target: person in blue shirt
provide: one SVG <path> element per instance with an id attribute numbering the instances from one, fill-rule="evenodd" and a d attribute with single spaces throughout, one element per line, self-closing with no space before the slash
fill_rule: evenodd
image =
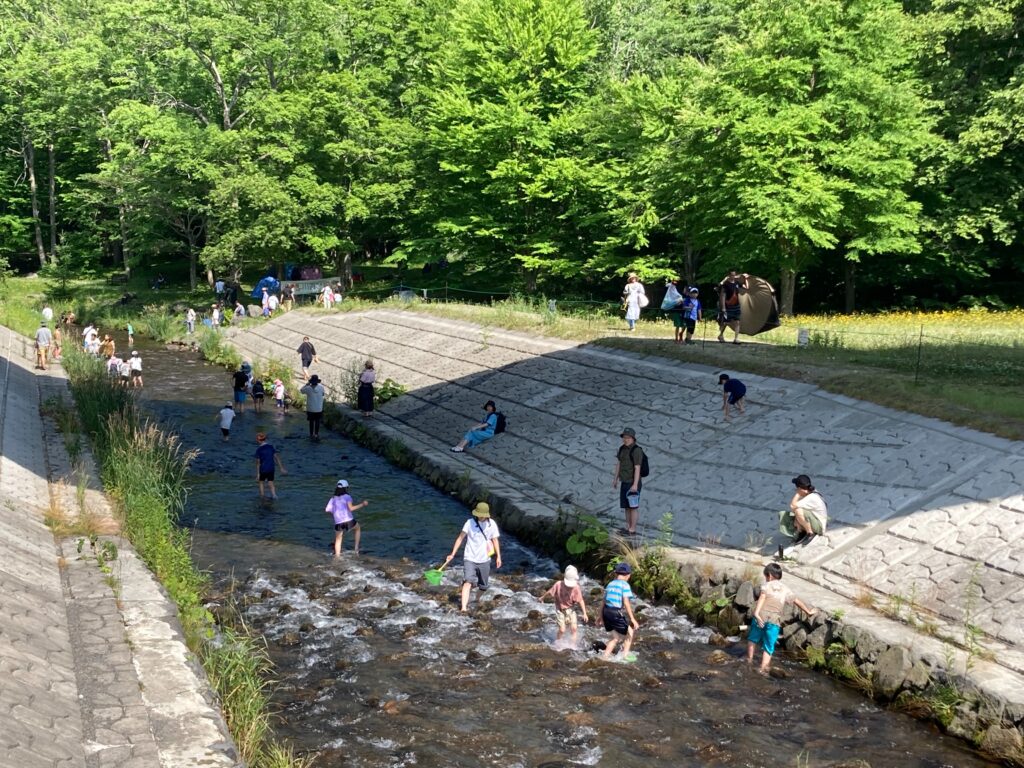
<path id="1" fill-rule="evenodd" d="M 280 469 L 283 475 L 287 474 L 276 449 L 267 442 L 267 437 L 265 433 L 261 432 L 256 435 L 258 446 L 254 455 L 256 460 L 257 478 L 260 499 L 264 498 L 264 483 L 267 483 L 271 499 L 277 499 L 275 484 L 275 466 Z"/>
<path id="2" fill-rule="evenodd" d="M 614 567 L 615 577 L 606 587 L 601 608 L 601 616 L 605 630 L 611 634 L 602 656 L 606 660 L 611 658 L 618 643 L 622 641 L 621 659 L 627 659 L 636 631 L 639 627 L 632 610 L 631 601 L 634 595 L 629 584 L 631 573 L 631 566 L 626 562 L 620 562 Z"/>
<path id="3" fill-rule="evenodd" d="M 462 452 L 468 447 L 472 448 L 493 437 L 497 426 L 497 419 L 496 404 L 490 400 L 484 405 L 485 417 L 483 421 L 477 424 L 465 434 L 463 440 L 451 448 L 451 452 Z"/>
<path id="4" fill-rule="evenodd" d="M 694 343 L 692 340 L 696 325 L 702 318 L 702 306 L 699 300 L 699 290 L 695 287 L 690 287 L 686 296 L 683 300 L 681 315 L 682 321 L 686 329 L 685 344 L 689 345 Z"/>
<path id="5" fill-rule="evenodd" d="M 744 400 L 747 388 L 740 380 L 732 378 L 728 375 L 723 373 L 719 377 L 719 383 L 723 388 L 723 413 L 726 420 L 730 419 L 730 406 L 735 405 L 740 415 L 744 414 Z"/>

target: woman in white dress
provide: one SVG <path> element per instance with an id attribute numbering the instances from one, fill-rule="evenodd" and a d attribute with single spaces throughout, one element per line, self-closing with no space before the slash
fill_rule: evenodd
<path id="1" fill-rule="evenodd" d="M 629 327 L 629 331 L 634 331 L 636 322 L 640 317 L 640 310 L 647 302 L 644 286 L 639 281 L 635 272 L 628 275 L 627 283 L 623 292 L 623 298 L 626 311 L 625 318 Z"/>

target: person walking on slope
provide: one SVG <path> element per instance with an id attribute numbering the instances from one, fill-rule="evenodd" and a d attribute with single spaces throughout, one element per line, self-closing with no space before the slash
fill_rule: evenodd
<path id="1" fill-rule="evenodd" d="M 310 341 L 308 336 L 304 336 L 300 345 L 296 351 L 300 355 L 301 367 L 303 378 L 307 380 L 310 378 L 309 369 L 313 362 L 320 363 L 315 348 Z"/>

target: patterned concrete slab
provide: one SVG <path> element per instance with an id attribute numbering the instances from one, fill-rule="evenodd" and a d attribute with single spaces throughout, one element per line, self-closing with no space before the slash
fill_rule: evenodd
<path id="1" fill-rule="evenodd" d="M 74 538 L 59 542 L 43 521 L 49 513 L 76 515 L 77 475 L 51 422 L 40 419 L 40 398 L 67 397 L 65 380 L 59 370 L 40 376 L 23 357 L 32 351 L 22 338 L 0 327 L 0 641 L 0 765 L 21 768 L 76 766 L 87 768 L 152 768 L 156 766 L 204 766 L 228 768 L 238 765 L 236 754 L 201 669 L 192 661 L 177 624 L 176 610 L 124 540 L 109 538 L 120 553 L 113 569 L 123 591 L 117 596 L 89 551 L 79 552 Z M 85 506 L 102 519 L 111 513 L 86 455 Z M 133 621 L 133 614 L 156 605 L 165 613 L 158 624 L 170 637 L 161 644 Z"/>
<path id="2" fill-rule="evenodd" d="M 295 350 L 304 334 L 311 337 L 323 362 L 318 372 L 330 384 L 342 370 L 373 356 L 380 377 L 391 377 L 410 388 L 408 394 L 386 405 L 379 421 L 406 438 L 442 451 L 477 419 L 484 400 L 495 399 L 509 420 L 509 432 L 452 461 L 476 468 L 483 464 L 528 483 L 536 500 L 561 499 L 620 524 L 611 472 L 622 426 L 633 426 L 650 457 L 653 475 L 645 482 L 643 522 L 650 531 L 669 512 L 677 544 L 770 551 L 777 542 L 777 512 L 788 504 L 795 474 L 809 473 L 830 503 L 830 531 L 802 553 L 799 571 L 822 584 L 849 583 L 904 599 L 912 597 L 951 621 L 973 620 L 994 638 L 1016 643 L 1020 641 L 1021 548 L 1024 519 L 1024 445 L 827 393 L 807 384 L 743 374 L 748 387 L 748 415 L 723 422 L 715 369 L 555 339 L 538 338 L 396 309 L 347 314 L 290 313 L 243 332 L 232 332 L 234 342 L 249 356 L 297 362 Z"/>

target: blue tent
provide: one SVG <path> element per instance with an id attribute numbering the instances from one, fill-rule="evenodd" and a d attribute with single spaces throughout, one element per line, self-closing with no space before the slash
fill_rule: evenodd
<path id="1" fill-rule="evenodd" d="M 262 296 L 262 290 L 265 286 L 270 294 L 272 294 L 280 292 L 280 283 L 275 277 L 268 275 L 260 280 L 253 289 L 251 296 L 254 299 L 260 299 Z"/>

